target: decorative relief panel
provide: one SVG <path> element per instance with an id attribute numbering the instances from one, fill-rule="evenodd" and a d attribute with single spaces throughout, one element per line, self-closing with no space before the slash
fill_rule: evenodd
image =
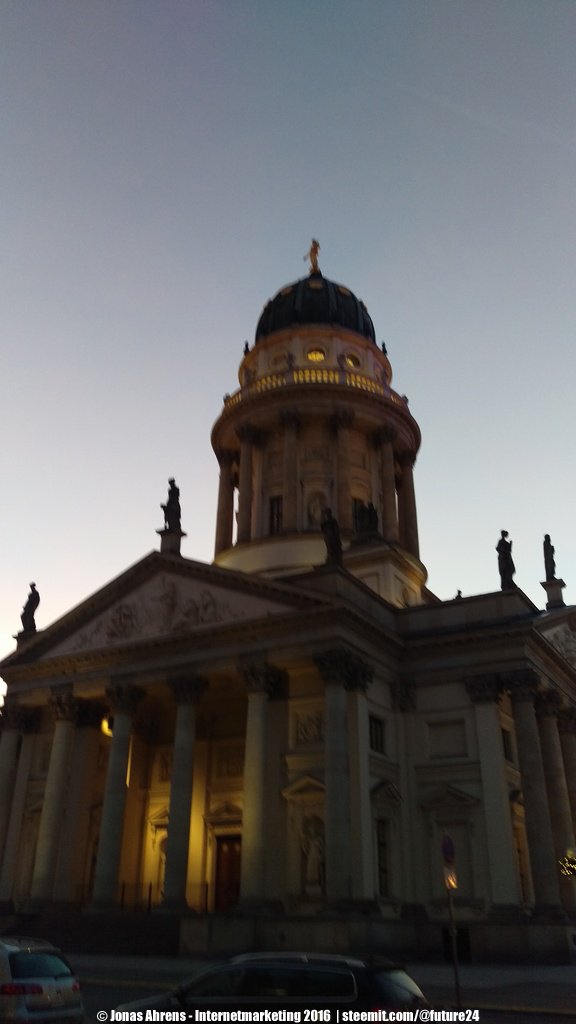
<path id="1" fill-rule="evenodd" d="M 290 724 L 291 747 L 300 749 L 310 746 L 318 746 L 324 742 L 324 715 L 321 703 L 306 703 L 298 708 L 293 707 Z"/>
<path id="2" fill-rule="evenodd" d="M 576 667 L 576 631 L 571 628 L 566 622 L 551 631 L 543 633 L 545 638 L 558 650 L 569 663 Z"/>
<path id="3" fill-rule="evenodd" d="M 261 598 L 241 593 L 232 593 L 221 587 L 210 586 L 202 582 L 164 573 L 134 591 L 111 608 L 96 617 L 85 627 L 52 650 L 51 655 L 112 646 L 159 636 L 166 636 L 192 632 L 214 624 L 258 617 L 285 609 Z"/>

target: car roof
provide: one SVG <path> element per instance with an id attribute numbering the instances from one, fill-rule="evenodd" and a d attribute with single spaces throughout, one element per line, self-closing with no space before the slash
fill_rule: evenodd
<path id="1" fill-rule="evenodd" d="M 60 953 L 60 950 L 51 943 L 43 939 L 39 938 L 24 936 L 2 936 L 0 939 L 0 949 L 3 948 L 8 951 L 18 951 L 29 950 Z"/>
<path id="2" fill-rule="evenodd" d="M 231 958 L 230 963 L 243 963 L 271 961 L 282 963 L 302 963 L 319 964 L 335 966 L 362 967 L 366 966 L 365 961 L 360 959 L 338 954 L 329 954 L 298 952 L 255 952 L 237 955 Z"/>

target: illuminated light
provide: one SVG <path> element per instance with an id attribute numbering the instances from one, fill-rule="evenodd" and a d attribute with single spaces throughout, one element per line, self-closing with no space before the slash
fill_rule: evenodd
<path id="1" fill-rule="evenodd" d="M 108 715 L 101 720 L 101 724 L 100 728 L 103 735 L 111 738 L 113 734 L 111 723 L 112 720 Z"/>
<path id="2" fill-rule="evenodd" d="M 360 361 L 358 357 L 355 353 L 347 353 L 345 356 L 345 361 L 346 365 L 355 368 L 360 368 Z"/>
<path id="3" fill-rule="evenodd" d="M 444 880 L 445 886 L 447 890 L 457 890 L 458 886 L 457 875 L 455 870 L 453 866 L 444 866 Z"/>
<path id="4" fill-rule="evenodd" d="M 326 351 L 320 348 L 313 348 L 307 353 L 307 357 L 309 361 L 314 362 L 320 362 L 324 361 L 326 357 Z"/>
<path id="5" fill-rule="evenodd" d="M 127 764 L 125 785 L 126 783 L 126 788 L 128 788 L 130 784 L 131 771 L 132 765 L 132 756 L 133 750 L 132 741 L 132 737 L 131 735 L 129 742 L 128 759 Z"/>
<path id="6" fill-rule="evenodd" d="M 564 876 L 572 878 L 576 876 L 576 850 L 573 848 L 568 848 L 565 855 L 559 862 L 561 872 Z"/>

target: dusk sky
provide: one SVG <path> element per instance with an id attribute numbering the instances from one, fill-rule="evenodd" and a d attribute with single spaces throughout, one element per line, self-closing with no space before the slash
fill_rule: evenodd
<path id="1" fill-rule="evenodd" d="M 251 342 L 263 304 L 283 286 L 307 274 L 304 258 L 313 236 L 321 242 L 320 268 L 326 276 L 351 288 L 365 303 L 392 362 L 394 389 L 407 396 L 424 438 L 415 471 L 421 550 L 431 590 L 443 599 L 499 589 L 496 548 L 501 528 L 510 531 L 519 587 L 544 608 L 542 540 L 550 532 L 567 603 L 576 602 L 576 487 L 574 474 L 576 349 L 576 2 L 563 0 L 5 0 L 0 5 L 1 212 L 0 327 L 2 338 L 0 481 L 2 489 L 0 655 L 12 650 L 30 580 L 42 594 L 36 625 L 45 627 L 157 546 L 169 476 L 175 476 L 181 492 L 184 556 L 212 561 L 218 469 L 209 438 L 225 392 L 234 392 L 245 339 Z"/>

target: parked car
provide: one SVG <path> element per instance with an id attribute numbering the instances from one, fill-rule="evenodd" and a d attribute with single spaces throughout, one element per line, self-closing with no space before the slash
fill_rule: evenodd
<path id="1" fill-rule="evenodd" d="M 61 950 L 42 940 L 26 937 L 1 937 L 0 942 L 0 1022 L 29 1022 L 33 1020 L 35 1024 L 83 1024 L 85 1016 L 79 982 Z"/>
<path id="2" fill-rule="evenodd" d="M 413 1009 L 430 1005 L 418 986 L 402 967 L 382 958 L 358 958 L 326 954 L 288 953 L 255 953 L 236 956 L 208 969 L 193 979 L 164 994 L 118 1006 L 117 1011 L 176 1010 L 190 1011 L 203 1008 L 258 1009 L 283 1007 L 351 1010 L 368 1009 Z"/>

